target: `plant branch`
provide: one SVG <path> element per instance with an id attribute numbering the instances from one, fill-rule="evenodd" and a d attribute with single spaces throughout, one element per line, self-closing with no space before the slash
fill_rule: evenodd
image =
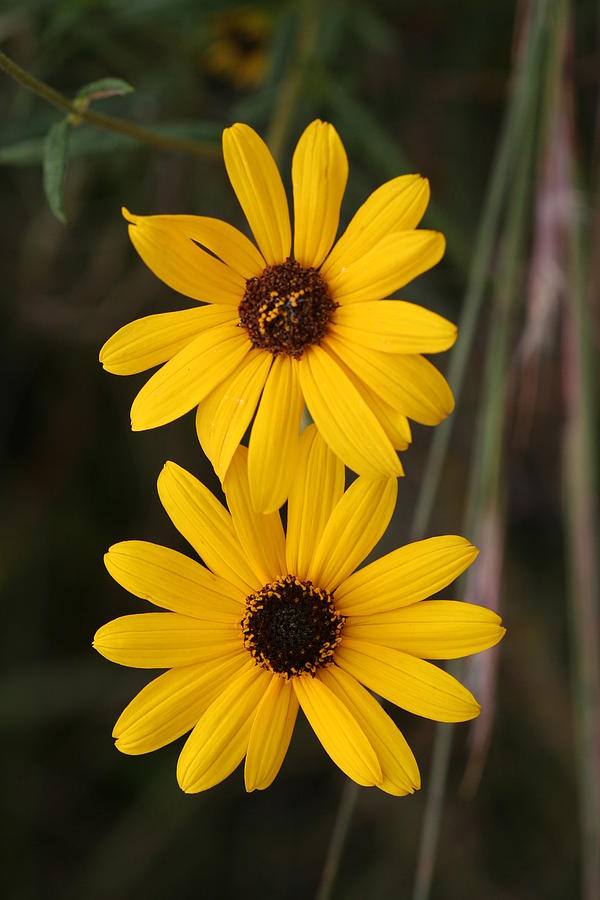
<path id="1" fill-rule="evenodd" d="M 111 116 L 88 109 L 82 109 L 71 100 L 18 65 L 0 50 L 0 68 L 16 82 L 32 91 L 46 101 L 72 115 L 75 121 L 84 121 L 99 128 L 120 134 L 161 149 L 198 156 L 209 159 L 220 159 L 220 151 L 218 147 L 208 143 L 170 137 L 136 125 L 119 118 Z"/>

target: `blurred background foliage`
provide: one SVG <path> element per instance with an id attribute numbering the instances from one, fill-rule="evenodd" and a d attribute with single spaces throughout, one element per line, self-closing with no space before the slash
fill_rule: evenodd
<path id="1" fill-rule="evenodd" d="M 600 214 L 599 20 L 596 2 L 457 0 L 451 3 L 342 0 L 240 5 L 192 0 L 5 0 L 0 6 L 0 48 L 22 68 L 72 102 L 83 87 L 106 78 L 123 80 L 86 91 L 73 109 L 59 108 L 2 75 L 0 165 L 3 300 L 0 310 L 3 382 L 0 578 L 4 612 L 0 725 L 5 752 L 3 878 L 8 898 L 194 898 L 199 897 L 352 898 L 597 898 L 598 884 L 598 685 L 597 378 Z M 510 631 L 499 649 L 477 658 L 461 673 L 485 704 L 477 723 L 450 729 L 399 713 L 397 717 L 420 762 L 425 790 L 400 801 L 372 790 L 351 791 L 302 721 L 278 780 L 267 792 L 246 796 L 239 773 L 205 795 L 185 797 L 175 784 L 176 745 L 141 759 L 121 756 L 109 736 L 115 718 L 149 675 L 109 665 L 89 648 L 94 629 L 114 616 L 144 608 L 109 580 L 101 552 L 116 540 L 138 537 L 184 549 L 158 502 L 154 481 L 165 459 L 175 459 L 218 491 L 218 484 L 196 441 L 192 415 L 154 432 L 130 434 L 128 407 L 143 378 L 123 380 L 101 373 L 96 351 L 114 329 L 138 316 L 186 306 L 144 267 L 129 243 L 120 205 L 141 213 L 196 213 L 221 217 L 245 227 L 220 158 L 220 131 L 234 121 L 248 121 L 267 138 L 288 182 L 292 147 L 308 121 L 317 116 L 334 122 L 346 146 L 351 164 L 342 225 L 371 190 L 394 175 L 417 170 L 431 179 L 433 201 L 424 224 L 445 231 L 449 246 L 443 262 L 402 294 L 461 323 L 461 338 L 445 365 L 460 401 L 450 423 L 435 432 L 415 426 L 393 523 L 377 554 L 422 533 L 466 532 L 483 550 L 470 580 L 456 586 L 456 596 L 499 607 Z M 99 128 L 85 120 L 86 112 L 112 117 Z"/>

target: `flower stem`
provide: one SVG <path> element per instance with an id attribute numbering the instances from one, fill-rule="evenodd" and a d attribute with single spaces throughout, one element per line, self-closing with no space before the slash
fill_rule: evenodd
<path id="1" fill-rule="evenodd" d="M 72 115 L 76 121 L 85 121 L 97 127 L 127 136 L 140 142 L 166 150 L 199 156 L 209 159 L 220 159 L 221 154 L 219 148 L 209 143 L 169 137 L 163 134 L 135 125 L 124 120 L 88 109 L 81 109 L 71 100 L 22 68 L 0 50 L 0 68 L 14 80 L 51 104 Z"/>

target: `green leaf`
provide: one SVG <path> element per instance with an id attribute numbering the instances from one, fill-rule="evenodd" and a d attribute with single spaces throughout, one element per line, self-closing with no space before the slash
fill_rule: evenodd
<path id="1" fill-rule="evenodd" d="M 0 164 L 22 166 L 40 163 L 43 158 L 43 151 L 44 139 L 40 138 L 29 138 L 0 148 Z"/>
<path id="2" fill-rule="evenodd" d="M 93 100 L 101 99 L 112 96 L 119 95 L 124 95 L 132 93 L 134 89 L 131 85 L 122 79 L 114 77 L 106 77 L 88 84 L 80 88 L 76 95 L 74 102 L 79 109 L 86 109 Z"/>
<path id="3" fill-rule="evenodd" d="M 43 169 L 43 181 L 44 191 L 52 212 L 62 223 L 67 222 L 62 203 L 62 189 L 67 166 L 68 149 L 71 126 L 67 118 L 63 120 L 52 127 L 47 134 L 44 144 Z"/>

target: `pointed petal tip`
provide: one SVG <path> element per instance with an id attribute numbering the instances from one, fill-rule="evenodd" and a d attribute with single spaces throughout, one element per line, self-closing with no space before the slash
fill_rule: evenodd
<path id="1" fill-rule="evenodd" d="M 124 219 L 131 224 L 136 225 L 139 217 L 128 210 L 126 206 L 121 206 L 121 213 Z"/>
<path id="2" fill-rule="evenodd" d="M 115 748 L 120 752 L 125 755 L 131 756 L 136 755 L 140 755 L 127 746 L 126 742 L 119 739 L 116 736 L 113 731 L 113 737 L 115 740 Z"/>
<path id="3" fill-rule="evenodd" d="M 192 794 L 197 793 L 192 783 L 189 779 L 187 770 L 184 770 L 183 766 L 178 762 L 176 773 L 177 782 L 181 790 L 186 794 Z"/>
<path id="4" fill-rule="evenodd" d="M 175 476 L 180 468 L 176 463 L 168 459 L 163 465 L 158 475 L 157 482 L 159 485 L 163 482 L 165 478 L 171 476 Z"/>
<path id="5" fill-rule="evenodd" d="M 436 262 L 439 262 L 445 254 L 446 246 L 446 239 L 444 234 L 440 232 L 434 232 L 436 239 L 435 238 L 437 252 L 438 256 Z"/>
<path id="6" fill-rule="evenodd" d="M 245 763 L 244 768 L 244 785 L 246 793 L 250 794 L 257 790 L 261 790 L 260 786 L 256 783 L 256 779 L 253 772 L 252 778 L 249 773 L 247 765 Z"/>
<path id="7" fill-rule="evenodd" d="M 123 714 L 121 714 L 115 723 L 112 732 L 111 737 L 115 740 L 117 749 L 121 750 L 121 748 L 124 742 L 121 738 L 125 730 L 122 725 L 121 722 L 123 718 Z"/>
<path id="8" fill-rule="evenodd" d="M 148 430 L 153 426 L 147 424 L 132 412 L 130 418 L 130 427 L 133 432 L 138 432 Z"/>
<path id="9" fill-rule="evenodd" d="M 241 133 L 250 131 L 254 133 L 254 129 L 246 123 L 239 122 L 235 122 L 223 129 L 222 137 L 223 143 L 227 139 L 233 138 Z"/>
<path id="10" fill-rule="evenodd" d="M 472 554 L 473 558 L 473 560 L 478 556 L 480 552 L 479 550 L 472 542 L 465 538 L 465 541 Z"/>

